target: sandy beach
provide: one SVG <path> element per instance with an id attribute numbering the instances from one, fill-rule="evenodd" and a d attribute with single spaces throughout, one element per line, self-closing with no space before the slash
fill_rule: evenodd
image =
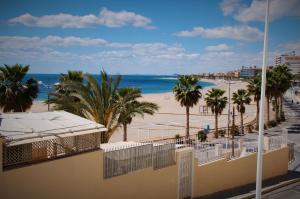
<path id="1" fill-rule="evenodd" d="M 186 119 L 185 112 L 185 108 L 180 106 L 180 104 L 176 101 L 172 92 L 166 92 L 168 93 L 150 94 L 144 94 L 141 100 L 153 102 L 158 104 L 160 108 L 158 112 L 152 116 L 147 115 L 143 118 L 138 117 L 134 118 L 132 123 L 128 127 L 128 140 L 136 141 L 157 138 L 174 137 L 176 134 L 185 135 L 185 125 Z M 190 133 L 194 134 L 201 129 L 207 127 L 208 124 L 211 130 L 214 128 L 214 116 L 212 115 L 210 109 L 208 114 L 203 114 L 203 110 L 202 106 L 205 106 L 204 96 L 212 87 L 206 87 L 201 90 L 202 98 L 197 105 L 190 110 Z M 255 118 L 255 105 L 253 101 L 246 109 L 246 113 L 244 116 L 244 123 L 251 121 Z M 228 85 L 222 80 L 204 80 L 202 81 L 212 82 L 216 84 L 215 88 L 222 89 L 226 91 L 225 95 L 228 97 Z M 35 101 L 30 111 L 35 112 L 47 111 L 47 105 L 40 101 Z M 227 127 L 228 115 L 227 117 L 228 109 L 228 104 L 223 113 L 219 118 L 219 127 Z M 231 84 L 231 93 L 242 88 L 246 88 L 247 82 L 237 81 Z M 115 132 L 110 141 L 113 142 L 122 140 L 122 127 Z M 236 118 L 235 120 L 236 124 L 240 124 L 240 117 L 236 110 Z M 231 103 L 231 108 L 234 106 Z"/>

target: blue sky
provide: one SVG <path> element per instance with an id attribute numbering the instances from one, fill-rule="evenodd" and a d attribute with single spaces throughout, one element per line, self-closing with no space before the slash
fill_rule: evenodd
<path id="1" fill-rule="evenodd" d="M 98 73 L 102 68 L 113 74 L 117 73 L 126 74 L 154 74 L 195 73 L 225 71 L 236 69 L 243 65 L 248 66 L 255 65 L 259 66 L 262 62 L 262 42 L 264 25 L 263 21 L 265 4 L 265 0 L 164 0 L 125 0 L 85 1 L 57 0 L 29 1 L 1 0 L 0 14 L 0 64 L 30 64 L 32 73 L 60 73 L 69 70 L 80 70 L 91 73 Z M 300 0 L 271 0 L 270 13 L 270 53 L 269 64 L 272 64 L 275 55 L 294 50 L 300 55 Z"/>

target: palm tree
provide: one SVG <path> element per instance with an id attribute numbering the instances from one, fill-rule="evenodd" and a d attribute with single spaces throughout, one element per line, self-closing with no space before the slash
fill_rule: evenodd
<path id="1" fill-rule="evenodd" d="M 223 97 L 225 91 L 220 89 L 213 89 L 207 92 L 206 95 L 207 96 L 205 99 L 207 106 L 211 108 L 211 110 L 215 115 L 215 137 L 218 138 L 218 116 L 222 114 L 222 112 L 226 106 L 227 102 L 227 97 Z"/>
<path id="2" fill-rule="evenodd" d="M 260 76 L 256 76 L 252 78 L 251 78 L 248 82 L 247 88 L 249 93 L 254 96 L 254 100 L 256 103 L 256 129 L 258 129 L 259 121 L 258 123 L 259 117 L 259 103 L 260 99 L 261 85 L 261 80 Z"/>
<path id="3" fill-rule="evenodd" d="M 84 75 L 84 82 L 72 81 L 63 82 L 62 85 L 69 93 L 63 103 L 67 103 L 63 105 L 69 107 L 77 113 L 88 119 L 92 120 L 96 122 L 104 125 L 108 130 L 106 131 L 102 142 L 107 142 L 115 131 L 120 125 L 118 121 L 120 112 L 118 100 L 118 90 L 121 79 L 121 75 L 118 75 L 113 78 L 112 76 L 108 76 L 105 71 L 101 71 L 101 79 L 100 83 L 91 75 Z M 66 99 L 71 97 L 75 97 L 78 101 L 75 103 L 71 103 Z"/>
<path id="4" fill-rule="evenodd" d="M 266 74 L 267 81 L 266 84 L 266 88 L 265 95 L 267 103 L 267 125 L 269 128 L 270 118 L 270 102 L 273 96 L 274 88 L 274 83 L 272 77 L 272 71 L 270 70 L 268 70 Z"/>
<path id="5" fill-rule="evenodd" d="M 82 71 L 75 71 L 69 70 L 67 74 L 64 74 L 62 73 L 59 78 L 60 82 L 72 81 L 76 81 L 81 82 L 83 81 L 83 75 Z"/>
<path id="6" fill-rule="evenodd" d="M 79 110 L 75 109 L 72 103 L 75 103 L 79 100 L 75 98 L 77 97 L 70 97 L 70 91 L 67 91 L 65 87 L 63 86 L 65 82 L 74 82 L 83 83 L 83 81 L 84 77 L 82 72 L 80 71 L 68 71 L 68 73 L 66 74 L 61 74 L 59 78 L 60 84 L 56 85 L 55 88 L 54 92 L 50 94 L 50 99 L 45 102 L 48 104 L 54 104 L 53 109 L 56 110 L 63 110 L 82 116 L 81 112 Z"/>
<path id="7" fill-rule="evenodd" d="M 33 101 L 37 96 L 39 90 L 37 81 L 31 78 L 24 82 L 24 78 L 29 70 L 29 65 L 24 66 L 22 65 L 17 64 L 13 65 L 5 65 L 0 67 L 0 108 L 2 108 L 4 112 L 11 112 L 9 111 L 18 112 L 24 112 L 32 106 Z"/>
<path id="8" fill-rule="evenodd" d="M 123 141 L 127 141 L 127 125 L 131 123 L 133 118 L 133 117 L 138 116 L 144 117 L 144 114 L 148 114 L 153 115 L 155 111 L 159 108 L 157 104 L 149 102 L 140 101 L 136 100 L 141 97 L 141 90 L 136 88 L 130 88 L 126 87 L 124 88 L 119 89 L 118 94 L 119 109 L 120 111 L 118 122 L 122 124 L 124 133 L 123 136 Z"/>
<path id="9" fill-rule="evenodd" d="M 241 116 L 241 126 L 242 134 L 244 134 L 243 119 L 243 114 L 244 114 L 246 109 L 245 105 L 249 105 L 251 101 L 250 94 L 244 89 L 238 89 L 236 93 L 235 91 L 233 94 L 233 99 L 232 97 L 233 103 L 237 105 L 237 109 Z"/>
<path id="10" fill-rule="evenodd" d="M 282 108 L 283 102 L 283 96 L 286 91 L 290 88 L 292 79 L 293 79 L 293 75 L 291 74 L 290 70 L 286 64 L 283 64 L 278 66 L 273 69 L 273 74 L 272 78 L 274 79 L 275 89 L 276 87 L 275 94 L 278 101 L 277 103 L 279 107 L 279 110 L 276 112 L 279 112 L 280 116 L 283 114 Z M 278 113 L 277 116 L 278 117 Z M 276 118 L 278 119 L 280 118 Z"/>
<path id="11" fill-rule="evenodd" d="M 189 135 L 189 109 L 198 103 L 199 100 L 202 96 L 200 90 L 202 87 L 198 84 L 198 80 L 195 78 L 191 76 L 186 75 L 184 76 L 180 76 L 177 81 L 173 89 L 173 93 L 175 94 L 175 99 L 180 102 L 180 105 L 186 107 L 186 136 L 188 139 Z"/>

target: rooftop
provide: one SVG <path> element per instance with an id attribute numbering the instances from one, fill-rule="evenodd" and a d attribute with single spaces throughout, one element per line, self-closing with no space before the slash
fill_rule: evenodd
<path id="1" fill-rule="evenodd" d="M 28 143 L 45 140 L 53 139 L 59 137 L 67 137 L 87 134 L 106 131 L 107 129 L 102 125 L 95 122 L 70 113 L 63 111 L 51 111 L 53 112 L 27 113 L 8 113 L 0 114 L 0 135 L 8 145 L 16 145 Z"/>

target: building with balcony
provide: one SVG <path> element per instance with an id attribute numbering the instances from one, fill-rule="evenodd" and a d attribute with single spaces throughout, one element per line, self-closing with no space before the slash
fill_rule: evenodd
<path id="1" fill-rule="evenodd" d="M 260 73 L 261 73 L 261 68 L 257 68 L 256 66 L 250 67 L 248 67 L 242 66 L 242 69 L 240 71 L 240 77 L 243 78 L 250 78 L 255 76 Z"/>
<path id="2" fill-rule="evenodd" d="M 275 58 L 274 62 L 275 66 L 282 64 L 286 64 L 289 68 L 290 69 L 292 74 L 295 75 L 300 75 L 300 55 L 296 55 L 295 51 L 292 51 L 292 52 L 280 55 L 275 57 Z"/>

